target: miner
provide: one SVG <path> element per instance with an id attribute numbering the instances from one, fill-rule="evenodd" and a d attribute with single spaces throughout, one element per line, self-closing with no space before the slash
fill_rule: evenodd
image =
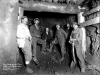
<path id="1" fill-rule="evenodd" d="M 70 37 L 72 30 L 72 28 L 70 24 L 68 22 L 66 25 L 66 28 L 67 26 L 66 30 L 65 30 L 68 36 L 66 40 L 66 44 L 67 54 L 70 55 L 71 51 L 70 53 L 71 48 L 71 44 L 69 43 Z"/>
<path id="2" fill-rule="evenodd" d="M 57 30 L 55 35 L 55 39 L 53 41 L 54 45 L 55 44 L 59 43 L 61 50 L 61 54 L 62 58 L 59 60 L 62 61 L 64 60 L 64 56 L 66 52 L 65 49 L 65 44 L 67 36 L 67 34 L 64 30 L 60 28 L 60 24 L 57 24 L 56 26 Z"/>
<path id="3" fill-rule="evenodd" d="M 28 20 L 27 17 L 26 18 L 25 16 L 21 18 L 21 23 L 18 25 L 17 30 L 17 43 L 19 48 L 21 48 L 21 49 L 24 54 L 25 58 L 26 70 L 28 73 L 32 73 L 33 71 L 30 67 L 29 69 L 29 65 L 32 58 L 31 45 L 31 40 L 32 38 L 27 25 Z"/>
<path id="4" fill-rule="evenodd" d="M 46 43 L 46 49 L 50 52 L 51 52 L 50 48 L 50 44 L 52 39 L 52 33 L 51 33 L 49 28 L 46 28 L 44 33 L 43 34 L 42 38 Z"/>
<path id="5" fill-rule="evenodd" d="M 49 34 L 49 28 L 46 28 L 44 34 L 43 32 L 42 39 L 45 41 L 47 41 L 49 37 L 50 32 Z"/>
<path id="6" fill-rule="evenodd" d="M 74 43 L 73 48 L 75 47 L 75 52 L 74 50 L 73 53 L 73 58 L 75 65 L 76 63 L 76 58 L 75 53 L 76 51 L 76 54 L 79 60 L 78 62 L 79 62 L 81 68 L 81 72 L 83 72 L 84 74 L 85 70 L 85 60 L 84 51 L 86 50 L 82 50 L 86 48 L 83 48 L 83 43 L 82 43 L 84 39 L 83 40 L 84 35 L 83 37 L 84 31 L 83 33 L 84 30 L 83 29 L 78 27 L 77 23 L 74 23 L 73 26 L 74 29 L 71 34 L 70 39 L 70 41 L 73 45 Z M 72 62 L 73 62 L 73 61 L 72 60 Z"/>
<path id="7" fill-rule="evenodd" d="M 46 42 L 45 41 L 41 39 L 40 30 L 38 25 L 39 23 L 39 19 L 37 18 L 35 19 L 34 20 L 34 26 L 33 24 L 30 28 L 30 32 L 32 37 L 32 41 L 33 51 L 33 60 L 37 62 L 36 52 L 37 48 L 37 43 L 42 45 L 42 52 L 45 51 L 46 46 Z"/>

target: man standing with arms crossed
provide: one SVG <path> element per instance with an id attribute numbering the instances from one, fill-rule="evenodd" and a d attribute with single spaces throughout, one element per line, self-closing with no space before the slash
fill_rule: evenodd
<path id="1" fill-rule="evenodd" d="M 23 16 L 21 19 L 21 23 L 18 25 L 17 30 L 17 41 L 18 47 L 22 49 L 22 53 L 23 52 L 25 57 L 26 71 L 29 73 L 33 73 L 33 70 L 30 68 L 29 67 L 30 62 L 32 58 L 31 45 L 31 39 L 32 37 L 31 36 L 27 25 L 28 21 L 27 17 Z"/>

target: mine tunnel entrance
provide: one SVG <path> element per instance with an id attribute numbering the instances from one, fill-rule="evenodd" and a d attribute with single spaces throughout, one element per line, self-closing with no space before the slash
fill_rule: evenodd
<path id="1" fill-rule="evenodd" d="M 77 19 L 77 14 L 64 14 L 60 13 L 48 12 L 42 12 L 32 11 L 24 10 L 23 12 L 23 16 L 27 16 L 28 18 L 28 22 L 29 20 L 28 24 L 29 30 L 31 26 L 34 25 L 34 20 L 35 18 L 39 18 L 40 21 L 39 26 L 41 35 L 41 39 L 43 39 L 43 37 L 42 37 L 44 33 L 46 28 L 49 28 L 52 32 L 52 37 L 50 38 L 54 39 L 56 30 L 56 24 L 58 24 L 59 23 L 62 29 L 68 33 L 68 35 L 69 35 L 65 45 L 66 51 L 65 57 L 63 61 L 61 62 L 59 62 L 59 60 L 61 57 L 61 50 L 59 44 L 55 45 L 54 46 L 51 52 L 47 51 L 46 54 L 41 53 L 41 45 L 37 44 L 37 58 L 39 62 L 39 65 L 37 65 L 33 62 L 35 61 L 31 61 L 31 67 L 34 71 L 34 73 L 45 74 L 52 74 L 57 72 L 64 73 L 69 72 L 70 75 L 73 71 L 73 70 L 70 69 L 70 64 L 72 60 L 72 55 L 71 51 L 72 49 L 72 45 L 68 43 L 68 40 L 70 36 L 72 29 L 73 31 L 72 24 L 73 22 L 77 22 L 78 18 Z M 86 26 L 85 29 L 86 27 L 87 43 L 87 51 L 86 56 L 89 58 L 86 58 L 86 62 L 88 60 L 90 63 L 93 57 L 91 55 L 87 55 L 91 53 L 91 50 L 92 52 L 90 45 L 91 47 L 91 40 L 89 36 L 88 36 L 90 33 L 90 31 L 92 35 L 92 32 L 95 32 L 96 28 L 95 26 Z M 18 63 L 22 64 L 21 68 L 18 71 L 18 73 L 24 73 L 25 71 L 24 57 L 23 52 L 22 53 L 20 49 L 19 52 L 19 56 Z M 77 72 L 81 73 L 80 72 L 80 70 L 78 66 L 77 66 L 74 71 Z M 69 24 L 71 28 L 69 29 L 71 30 L 67 31 L 67 24 Z M 89 75 L 88 74 L 88 73 L 91 74 L 91 72 L 89 72 L 85 74 Z M 48 49 L 48 44 L 47 47 Z"/>
<path id="2" fill-rule="evenodd" d="M 40 20 L 40 26 L 44 27 L 47 28 L 45 27 L 52 28 L 58 23 L 60 23 L 62 28 L 64 28 L 64 26 L 68 23 L 71 25 L 75 20 L 77 23 L 77 14 L 66 14 L 62 13 L 50 12 L 43 12 L 31 11 L 27 11 L 25 10 L 23 15 L 28 17 L 29 18 L 29 22 L 30 20 L 32 24 L 34 24 L 33 21 L 35 18 L 39 18 Z"/>
<path id="3" fill-rule="evenodd" d="M 29 23 L 28 21 L 29 28 L 30 30 L 30 26 L 33 25 L 34 25 L 34 20 L 35 18 L 39 18 L 40 22 L 39 25 L 41 34 L 41 38 L 45 30 L 45 28 L 47 28 L 51 29 L 52 33 L 53 31 L 53 35 L 54 36 L 50 37 L 54 39 L 55 35 L 56 27 L 55 29 L 56 25 L 57 24 L 59 23 L 62 29 L 64 29 L 67 33 L 67 24 L 69 24 L 71 28 L 73 22 L 77 22 L 77 14 L 65 14 L 50 12 L 45 12 L 29 11 L 25 10 L 23 14 L 23 15 L 28 17 Z M 59 45 L 57 43 L 57 46 L 56 44 L 52 50 L 52 52 L 48 52 L 48 50 L 46 54 L 43 54 L 39 51 L 41 51 L 41 45 L 37 45 L 37 57 L 39 62 L 39 66 L 40 68 L 38 69 L 43 71 L 41 72 L 46 72 L 50 73 L 48 72 L 52 73 L 56 71 L 66 71 L 69 66 L 71 59 L 70 55 L 71 56 L 70 52 L 71 50 L 71 46 L 70 44 L 66 44 L 65 46 L 66 48 L 66 52 L 64 60 L 61 64 L 59 61 L 60 57 L 61 59 L 61 54 Z M 24 64 L 23 55 L 22 56 L 22 52 L 19 51 L 19 58 L 18 62 L 22 64 Z M 31 65 L 33 69 L 37 72 L 37 66 L 33 64 L 35 63 L 33 62 L 32 61 Z M 25 66 L 26 65 L 24 65 L 19 69 L 22 69 L 18 71 L 21 71 L 23 69 L 24 72 Z M 71 31 L 72 31 L 72 27 L 68 33 L 69 36 Z M 67 41 L 68 43 L 68 40 Z"/>

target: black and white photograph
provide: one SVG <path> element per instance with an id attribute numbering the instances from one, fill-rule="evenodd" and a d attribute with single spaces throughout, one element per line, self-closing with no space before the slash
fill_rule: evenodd
<path id="1" fill-rule="evenodd" d="M 0 0 L 0 75 L 100 75 L 100 0 Z"/>

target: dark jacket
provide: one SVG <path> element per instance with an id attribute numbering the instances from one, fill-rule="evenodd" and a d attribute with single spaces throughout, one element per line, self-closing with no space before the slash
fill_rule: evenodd
<path id="1" fill-rule="evenodd" d="M 57 29 L 55 37 L 55 41 L 58 41 L 60 43 L 65 42 L 65 40 L 68 36 L 66 32 L 62 29 L 58 30 Z"/>
<path id="2" fill-rule="evenodd" d="M 40 36 L 40 32 L 39 29 L 36 29 L 35 25 L 32 25 L 30 28 L 30 32 L 32 37 L 35 37 Z"/>

